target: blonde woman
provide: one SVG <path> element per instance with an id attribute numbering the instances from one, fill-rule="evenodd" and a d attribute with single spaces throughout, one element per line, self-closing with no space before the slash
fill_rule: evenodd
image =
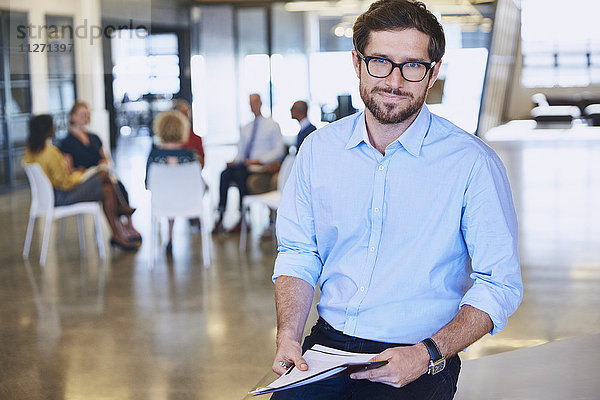
<path id="1" fill-rule="evenodd" d="M 80 101 L 76 101 L 71 109 L 69 113 L 69 130 L 68 134 L 61 142 L 59 147 L 62 152 L 69 155 L 72 159 L 74 169 L 85 169 L 102 164 L 109 165 L 109 160 L 103 149 L 101 140 L 98 136 L 88 131 L 87 127 L 90 122 L 90 111 L 87 103 Z"/>
<path id="2" fill-rule="evenodd" d="M 59 144 L 60 151 L 67 156 L 68 162 L 73 169 L 83 171 L 86 169 L 100 165 L 111 165 L 110 159 L 104 151 L 100 138 L 96 135 L 88 131 L 87 127 L 90 122 L 90 112 L 88 104 L 79 100 L 74 103 L 69 113 L 69 133 Z M 131 215 L 121 214 L 122 224 L 123 229 L 128 241 L 134 243 L 140 244 L 142 240 L 140 233 L 134 228 Z M 117 180 L 117 195 L 120 197 L 122 202 L 129 204 L 129 196 L 123 184 Z"/>
<path id="3" fill-rule="evenodd" d="M 178 164 L 198 161 L 196 151 L 183 147 L 189 136 L 190 124 L 186 117 L 179 111 L 172 110 L 163 112 L 157 115 L 153 125 L 153 130 L 160 140 L 160 144 L 152 148 L 147 161 L 147 170 L 152 163 L 173 165 Z M 172 236 L 174 220 L 169 218 L 168 242 L 166 249 L 167 254 L 172 254 Z"/>

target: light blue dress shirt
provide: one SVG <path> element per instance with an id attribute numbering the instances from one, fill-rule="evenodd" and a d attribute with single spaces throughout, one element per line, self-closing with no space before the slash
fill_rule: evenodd
<path id="1" fill-rule="evenodd" d="M 319 315 L 336 329 L 355 337 L 393 343 L 415 343 L 434 334 L 456 316 L 461 306 L 467 304 L 486 312 L 494 323 L 492 334 L 501 330 L 522 299 L 522 285 L 517 248 L 517 222 L 509 184 L 504 167 L 496 154 L 478 138 L 433 114 L 424 105 L 415 121 L 399 138 L 388 146 L 384 156 L 364 140 L 366 133 L 364 113 L 355 114 L 320 129 L 307 138 L 296 159 L 294 169 L 284 189 L 277 219 L 279 252 L 275 265 L 273 280 L 282 275 L 301 278 L 315 287 L 319 284 L 322 292 L 318 306 Z"/>
<path id="2" fill-rule="evenodd" d="M 267 164 L 281 159 L 285 154 L 285 147 L 279 124 L 270 118 L 260 116 L 240 129 L 240 140 L 238 144 L 238 152 L 233 162 L 241 162 L 245 161 L 247 155 L 249 159 L 257 159 L 263 164 Z M 252 130 L 256 122 L 258 123 L 256 133 L 252 141 Z M 252 145 L 249 152 L 248 151 L 248 146 Z"/>

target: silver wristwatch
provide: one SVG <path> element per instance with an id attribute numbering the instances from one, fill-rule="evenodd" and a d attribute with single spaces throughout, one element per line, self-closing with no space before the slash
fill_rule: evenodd
<path id="1" fill-rule="evenodd" d="M 444 369 L 446 364 L 446 360 L 440 351 L 436 344 L 430 337 L 421 341 L 426 347 L 430 355 L 430 360 L 428 370 L 428 374 L 434 375 L 440 372 Z"/>

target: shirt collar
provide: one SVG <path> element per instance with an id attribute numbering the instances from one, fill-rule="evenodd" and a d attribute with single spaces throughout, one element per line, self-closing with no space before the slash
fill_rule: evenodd
<path id="1" fill-rule="evenodd" d="M 397 139 L 407 151 L 415 157 L 419 156 L 425 136 L 429 130 L 431 119 L 431 115 L 426 105 L 424 104 L 417 117 L 404 133 Z"/>
<path id="2" fill-rule="evenodd" d="M 356 117 L 353 127 L 353 131 L 349 140 L 346 145 L 345 149 L 350 149 L 357 146 L 364 141 L 368 144 L 368 136 L 366 133 L 365 114 L 362 110 Z M 367 138 L 367 141 L 364 140 Z"/>
<path id="3" fill-rule="evenodd" d="M 397 140 L 409 153 L 416 157 L 419 156 L 424 139 L 429 129 L 431 118 L 431 114 L 426 105 L 424 104 L 415 120 Z M 364 111 L 357 117 L 353 132 L 346 146 L 346 150 L 355 147 L 361 143 L 359 142 L 364 142 L 370 146 L 370 143 L 367 132 L 366 127 Z"/>

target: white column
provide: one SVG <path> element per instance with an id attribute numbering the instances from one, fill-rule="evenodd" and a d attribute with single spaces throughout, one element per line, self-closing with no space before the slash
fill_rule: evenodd
<path id="1" fill-rule="evenodd" d="M 102 25 L 100 0 L 75 0 L 76 5 L 74 19 L 75 37 L 74 41 L 77 94 L 78 99 L 86 102 L 90 105 L 91 116 L 90 131 L 98 134 L 104 145 L 108 150 L 110 137 L 108 112 L 105 107 L 105 95 L 102 44 L 102 36 L 105 30 Z"/>

